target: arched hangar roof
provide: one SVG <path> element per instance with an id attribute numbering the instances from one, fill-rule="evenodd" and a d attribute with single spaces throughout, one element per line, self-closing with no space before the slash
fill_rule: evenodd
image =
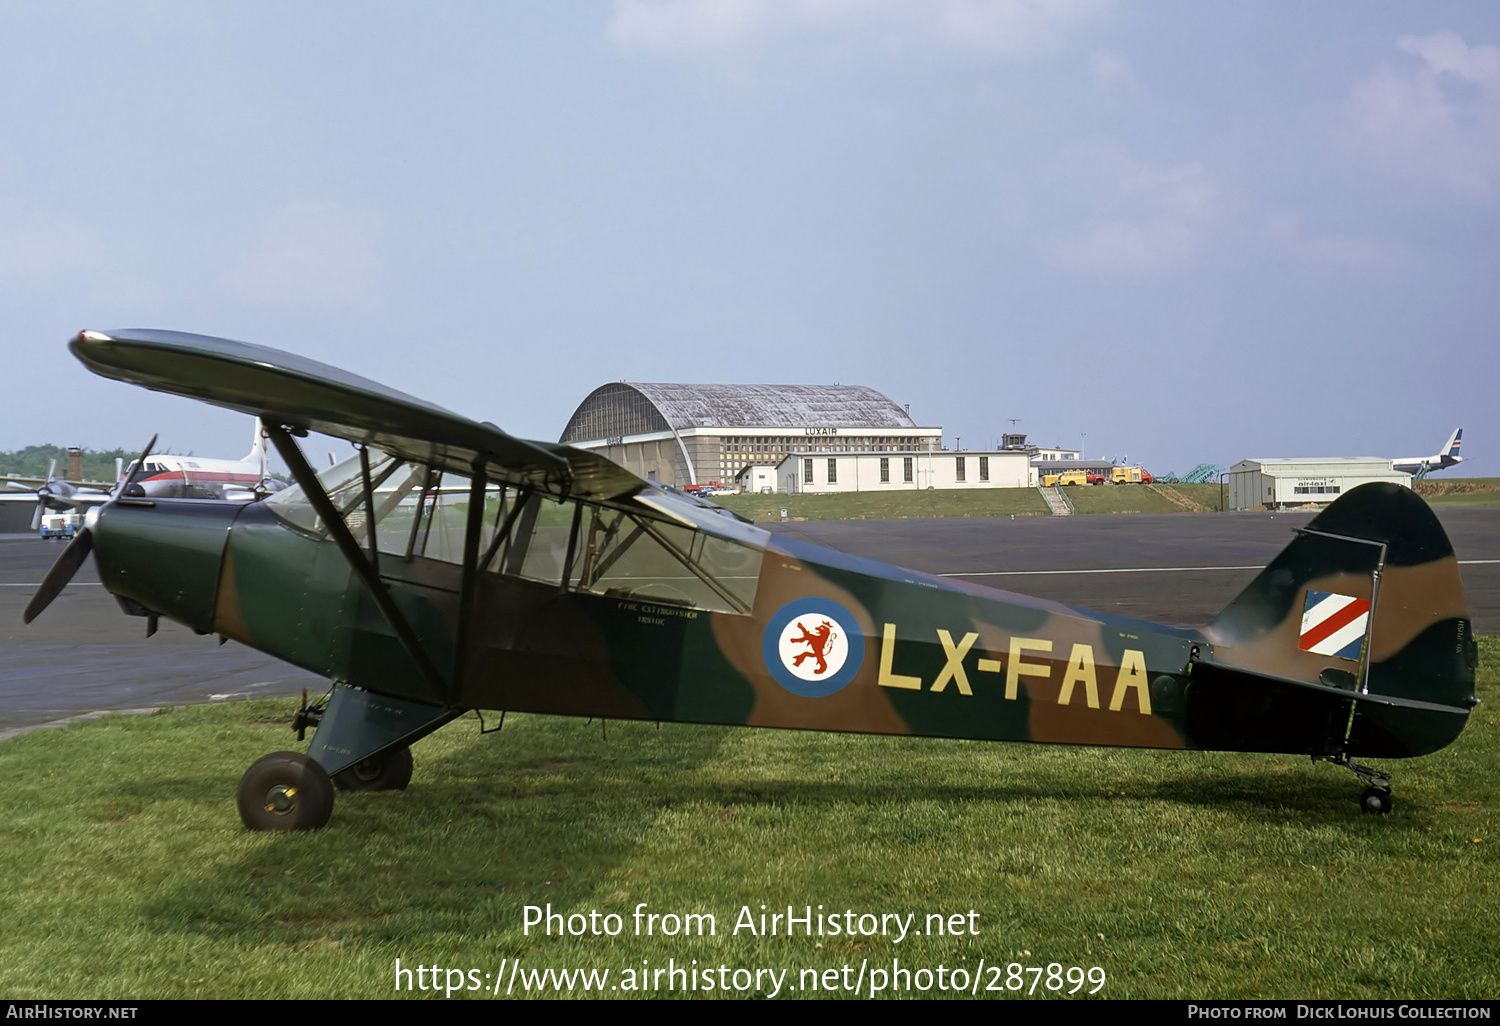
<path id="1" fill-rule="evenodd" d="M 642 383 L 614 382 L 595 389 L 576 410 L 559 440 L 564 443 L 669 430 L 696 428 L 766 427 L 796 429 L 807 427 L 852 428 L 908 428 L 917 426 L 903 408 L 875 389 L 856 385 L 766 385 Z"/>

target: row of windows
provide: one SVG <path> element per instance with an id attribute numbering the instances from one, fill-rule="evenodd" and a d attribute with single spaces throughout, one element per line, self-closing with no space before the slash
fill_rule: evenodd
<path id="1" fill-rule="evenodd" d="M 814 484 L 814 459 L 803 459 L 803 480 L 805 484 Z M 914 458 L 907 457 L 902 459 L 904 482 L 911 483 L 914 479 Z M 831 458 L 827 460 L 826 483 L 837 484 L 837 459 Z M 882 457 L 880 461 L 880 482 L 890 483 L 890 458 Z"/>
<path id="2" fill-rule="evenodd" d="M 1293 489 L 1295 494 L 1339 494 L 1341 491 L 1341 486 L 1337 485 L 1321 485 L 1317 486 L 1297 486 Z"/>
<path id="3" fill-rule="evenodd" d="M 914 479 L 914 458 L 905 456 L 902 460 L 903 483 L 912 483 Z M 967 457 L 955 457 L 955 475 L 958 482 L 967 482 Z M 983 456 L 978 457 L 978 480 L 987 483 L 990 479 L 989 457 Z M 879 461 L 880 483 L 890 483 L 891 459 L 883 456 Z M 814 484 L 814 459 L 803 459 L 803 480 L 805 484 Z M 827 461 L 826 484 L 837 484 L 837 460 L 830 457 Z"/>
<path id="4" fill-rule="evenodd" d="M 978 459 L 978 467 L 979 481 L 984 482 L 989 482 L 989 457 L 981 455 Z M 955 457 L 955 474 L 957 482 L 966 482 L 966 457 Z"/>
<path id="5" fill-rule="evenodd" d="M 930 446 L 932 440 L 909 437 L 868 437 L 842 436 L 835 438 L 823 436 L 761 437 L 724 437 L 719 447 L 720 453 L 779 454 L 800 451 L 845 452 L 922 451 Z"/>

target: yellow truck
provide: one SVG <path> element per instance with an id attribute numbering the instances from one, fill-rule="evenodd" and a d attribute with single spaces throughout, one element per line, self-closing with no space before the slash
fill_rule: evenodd
<path id="1" fill-rule="evenodd" d="M 1085 485 L 1087 480 L 1085 471 L 1081 469 L 1064 471 L 1054 474 L 1047 474 L 1043 476 L 1043 486 L 1050 487 L 1057 485 Z"/>

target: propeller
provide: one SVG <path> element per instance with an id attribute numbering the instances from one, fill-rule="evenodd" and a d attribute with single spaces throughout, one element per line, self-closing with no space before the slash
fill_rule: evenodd
<path id="1" fill-rule="evenodd" d="M 91 552 L 93 544 L 92 527 L 103 510 L 127 493 L 136 476 L 143 468 L 147 457 L 157 441 L 155 434 L 130 472 L 129 476 L 105 504 L 89 511 L 82 528 L 76 533 L 49 570 L 23 613 L 23 622 L 29 624 L 48 606 L 71 580 Z"/>
<path id="2" fill-rule="evenodd" d="M 52 493 L 52 489 L 55 477 L 56 459 L 52 459 L 49 463 L 46 480 L 37 490 L 37 505 L 32 518 L 31 529 L 34 533 L 40 526 L 41 519 L 49 505 L 48 500 Z"/>

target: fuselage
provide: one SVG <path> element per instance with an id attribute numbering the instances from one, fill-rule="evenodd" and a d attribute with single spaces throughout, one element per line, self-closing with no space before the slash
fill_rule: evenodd
<path id="1" fill-rule="evenodd" d="M 364 489 L 357 458 L 318 475 L 373 575 L 362 578 L 298 487 L 254 504 L 128 499 L 101 510 L 95 529 L 101 578 L 111 591 L 198 630 L 230 637 L 342 684 L 442 709 L 484 708 L 575 715 L 998 740 L 1330 754 L 1350 743 L 1368 753 L 1404 757 L 1441 747 L 1462 729 L 1474 676 L 1451 654 L 1442 668 L 1420 653 L 1462 650 L 1469 624 L 1455 560 L 1434 541 L 1416 546 L 1417 564 L 1396 549 L 1381 574 L 1371 575 L 1379 545 L 1307 530 L 1205 631 L 1160 626 L 910 571 L 787 538 L 659 498 L 630 507 L 557 499 L 515 487 L 490 487 L 480 513 L 470 516 L 467 485 L 382 456 Z M 1324 593 L 1366 604 L 1385 629 L 1354 656 L 1311 644 L 1303 598 Z M 1444 675 L 1446 711 L 1407 702 L 1425 695 L 1413 658 Z M 1419 499 L 1388 511 L 1393 521 L 1442 532 Z M 1364 699 L 1350 734 L 1351 693 L 1375 686 L 1395 700 Z M 1424 593 L 1428 611 L 1413 617 L 1402 594 Z M 1431 719 L 1403 738 L 1400 720 Z"/>

